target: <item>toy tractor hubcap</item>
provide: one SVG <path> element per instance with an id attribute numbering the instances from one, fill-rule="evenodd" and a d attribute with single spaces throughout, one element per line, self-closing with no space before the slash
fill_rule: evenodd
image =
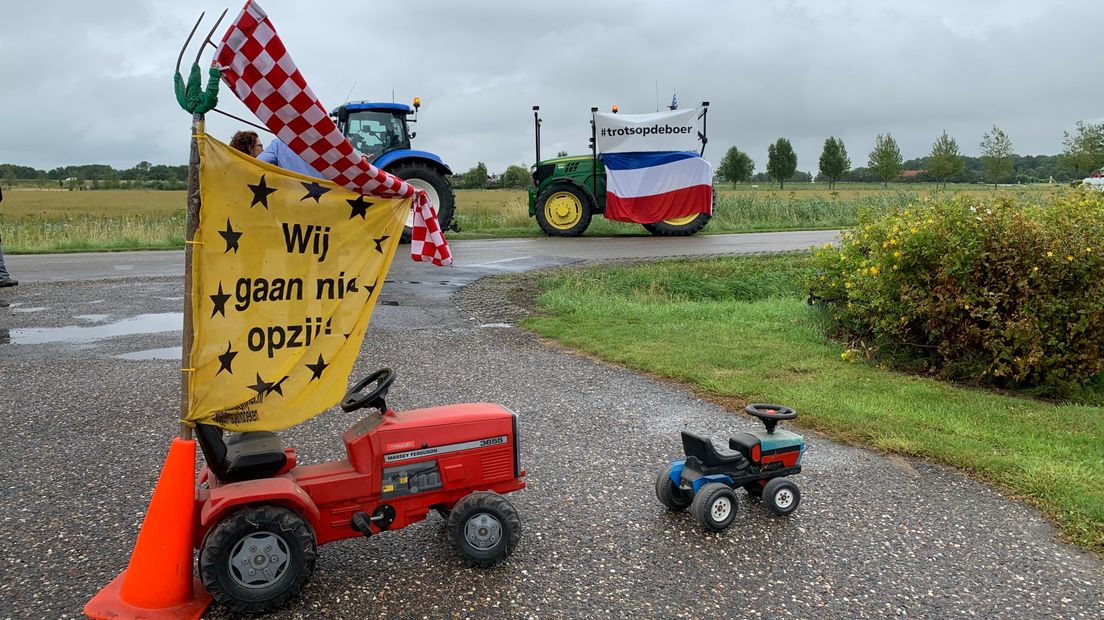
<path id="1" fill-rule="evenodd" d="M 780 508 L 784 509 L 789 507 L 793 502 L 793 494 L 787 489 L 782 489 L 775 494 L 775 504 Z"/>
<path id="2" fill-rule="evenodd" d="M 264 588 L 276 582 L 286 573 L 289 563 L 288 545 L 280 535 L 269 532 L 256 532 L 242 538 L 234 547 L 228 562 L 229 573 L 234 582 L 243 587 L 251 589 Z"/>
<path id="3" fill-rule="evenodd" d="M 559 229 L 569 229 L 578 224 L 582 217 L 582 207 L 577 197 L 568 192 L 557 192 L 548 199 L 545 208 L 545 215 L 548 222 Z"/>
<path id="4" fill-rule="evenodd" d="M 725 520 L 730 514 L 732 510 L 730 499 L 722 497 L 715 500 L 710 509 L 710 514 L 714 521 L 721 522 Z"/>
<path id="5" fill-rule="evenodd" d="M 470 518 L 465 525 L 465 537 L 472 546 L 478 549 L 485 550 L 493 548 L 502 538 L 502 524 L 496 517 L 488 513 L 478 513 Z"/>

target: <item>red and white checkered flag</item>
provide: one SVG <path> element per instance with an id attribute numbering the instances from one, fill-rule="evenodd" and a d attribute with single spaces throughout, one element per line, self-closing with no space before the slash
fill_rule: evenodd
<path id="1" fill-rule="evenodd" d="M 424 192 L 365 161 L 342 134 L 310 88 L 282 43 L 263 9 L 254 0 L 249 0 L 227 32 L 215 53 L 213 65 L 221 70 L 223 79 L 243 103 L 287 146 L 328 179 L 352 191 L 385 198 L 414 197 L 411 257 L 418 262 L 427 259 L 436 265 L 447 266 L 453 261 L 439 224 L 435 209 Z"/>

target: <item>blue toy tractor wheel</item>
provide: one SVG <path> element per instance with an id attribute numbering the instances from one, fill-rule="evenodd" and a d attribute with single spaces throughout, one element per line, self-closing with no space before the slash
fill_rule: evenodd
<path id="1" fill-rule="evenodd" d="M 686 510 L 691 504 L 693 498 L 693 494 L 682 491 L 671 479 L 671 472 L 674 465 L 666 465 L 660 469 L 656 479 L 655 488 L 656 495 L 660 502 L 669 510 L 677 512 Z"/>
<path id="2" fill-rule="evenodd" d="M 727 528 L 733 521 L 738 510 L 738 500 L 736 494 L 727 485 L 719 483 L 710 483 L 705 485 L 695 494 L 692 504 L 691 511 L 707 531 L 720 532 Z"/>
<path id="3" fill-rule="evenodd" d="M 777 515 L 786 516 L 792 513 L 798 508 L 801 498 L 800 491 L 796 484 L 785 478 L 775 478 L 767 482 L 763 490 L 762 497 L 765 506 Z"/>

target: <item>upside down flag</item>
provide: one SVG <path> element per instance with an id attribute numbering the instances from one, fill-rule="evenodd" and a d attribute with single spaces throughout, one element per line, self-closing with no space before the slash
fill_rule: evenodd
<path id="1" fill-rule="evenodd" d="M 657 152 L 653 153 L 608 153 L 601 156 L 606 169 L 606 206 L 605 215 L 607 219 L 645 224 L 685 217 L 702 213 L 711 215 L 713 192 L 710 163 L 694 153 L 680 152 Z"/>
<path id="2" fill-rule="evenodd" d="M 359 156 L 349 141 L 344 137 L 308 85 L 281 41 L 266 14 L 256 2 L 248 0 L 215 52 L 213 63 L 222 73 L 222 78 L 242 102 L 283 142 L 310 165 L 336 184 L 368 196 L 389 197 L 410 197 L 414 199 L 411 256 L 416 261 L 428 260 L 437 265 L 449 265 L 453 261 L 437 219 L 436 211 L 426 195 L 401 179 L 379 169 Z"/>
<path id="3" fill-rule="evenodd" d="M 327 182 L 286 171 L 252 158 L 208 136 L 199 135 L 201 202 L 199 226 L 194 239 L 191 306 L 194 325 L 189 374 L 190 408 L 185 421 L 212 423 L 232 431 L 277 430 L 302 422 L 337 403 L 345 393 L 347 378 L 358 355 L 379 291 L 397 248 L 412 198 L 370 199 Z"/>

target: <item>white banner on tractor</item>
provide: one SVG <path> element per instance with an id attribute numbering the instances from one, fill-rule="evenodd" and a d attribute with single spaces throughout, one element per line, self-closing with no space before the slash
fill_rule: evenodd
<path id="1" fill-rule="evenodd" d="M 629 114 L 595 113 L 598 151 L 602 153 L 673 151 L 699 151 L 701 147 L 702 124 L 704 116 L 703 109 L 699 108 L 644 114 Z"/>

